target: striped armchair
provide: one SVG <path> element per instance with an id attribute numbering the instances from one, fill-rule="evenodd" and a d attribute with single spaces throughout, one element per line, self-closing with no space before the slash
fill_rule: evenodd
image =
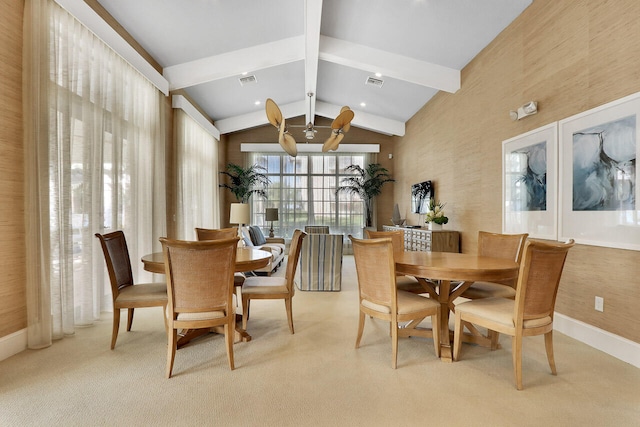
<path id="1" fill-rule="evenodd" d="M 312 226 L 306 225 L 304 231 L 308 234 L 328 234 L 330 233 L 329 228 L 329 226 L 324 225 L 316 226 Z"/>
<path id="2" fill-rule="evenodd" d="M 302 244 L 300 259 L 300 278 L 298 282 L 298 288 L 302 291 L 341 291 L 343 252 L 343 240 L 344 236 L 340 234 L 308 234 Z"/>

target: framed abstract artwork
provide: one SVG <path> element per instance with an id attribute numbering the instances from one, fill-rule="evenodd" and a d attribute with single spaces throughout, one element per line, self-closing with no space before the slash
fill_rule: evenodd
<path id="1" fill-rule="evenodd" d="M 503 233 L 511 234 L 518 233 L 529 233 L 530 237 L 542 239 L 557 240 L 557 198 L 558 128 L 556 122 L 504 141 L 502 147 L 503 187 L 502 208 L 503 217 L 502 226 Z"/>
<path id="2" fill-rule="evenodd" d="M 639 148 L 637 131 L 640 120 L 640 94 L 635 94 L 559 121 L 560 196 L 559 233 L 560 239 L 574 238 L 577 243 L 634 250 L 640 250 L 640 222 L 637 202 L 638 186 L 636 164 Z"/>

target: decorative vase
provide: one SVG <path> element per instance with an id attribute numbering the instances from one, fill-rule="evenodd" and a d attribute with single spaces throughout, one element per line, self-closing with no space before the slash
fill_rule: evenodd
<path id="1" fill-rule="evenodd" d="M 428 225 L 428 229 L 431 231 L 438 230 L 442 230 L 443 228 L 444 227 L 440 224 L 434 223 L 435 222 L 430 222 L 426 225 Z"/>

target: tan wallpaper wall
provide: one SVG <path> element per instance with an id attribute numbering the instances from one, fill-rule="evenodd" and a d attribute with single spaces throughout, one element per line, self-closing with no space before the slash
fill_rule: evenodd
<path id="1" fill-rule="evenodd" d="M 228 163 L 244 164 L 246 160 L 244 155 L 240 151 L 240 143 L 277 143 L 277 133 L 275 128 L 270 125 L 264 126 L 240 132 L 224 135 L 221 140 L 224 151 L 224 166 Z M 394 179 L 393 160 L 389 160 L 389 154 L 393 154 L 393 138 L 373 132 L 351 126 L 351 130 L 347 133 L 342 142 L 344 144 L 380 144 L 380 152 L 377 157 L 377 162 L 389 170 Z M 390 224 L 393 211 L 393 203 L 394 193 L 397 183 L 388 183 L 383 187 L 382 194 L 376 198 L 377 225 L 380 230 L 384 224 Z M 228 226 L 229 204 L 235 200 L 228 190 L 223 192 L 223 198 L 221 217 L 224 225 Z M 322 143 L 328 136 L 328 129 L 321 129 L 313 141 L 315 143 Z M 302 136 L 301 129 L 295 127 L 292 131 L 300 145 L 306 141 Z M 304 117 L 288 119 L 287 123 L 304 125 Z M 324 118 L 317 118 L 315 125 L 330 125 L 331 121 Z M 296 130 L 300 130 L 300 137 L 296 134 Z"/>
<path id="2" fill-rule="evenodd" d="M 26 279 L 25 256 L 25 238 L 23 196 L 22 95 L 21 91 L 22 69 L 22 24 L 23 0 L 0 0 L 0 8 L 2 15 L 0 22 L 0 93 L 2 97 L 0 104 L 0 288 L 0 338 L 25 328 L 27 324 L 26 309 L 26 290 L 24 284 Z"/>
<path id="3" fill-rule="evenodd" d="M 640 91 L 640 3 L 635 0 L 600 1 L 534 0 L 533 4 L 462 71 L 462 88 L 455 94 L 440 93 L 408 122 L 406 136 L 397 139 L 395 173 L 397 179 L 396 200 L 402 209 L 408 209 L 407 193 L 411 184 L 426 179 L 435 180 L 437 197 L 446 203 L 450 223 L 445 227 L 461 231 L 463 252 L 475 252 L 478 230 L 501 232 L 501 151 L 502 141 L 547 124 L 636 92 Z M 640 252 L 578 245 L 569 254 L 559 292 L 556 310 L 561 313 L 640 343 Z M 539 114 L 515 122 L 509 120 L 508 111 L 530 100 L 539 101 Z M 595 295 L 604 297 L 604 314 L 594 310 Z"/>

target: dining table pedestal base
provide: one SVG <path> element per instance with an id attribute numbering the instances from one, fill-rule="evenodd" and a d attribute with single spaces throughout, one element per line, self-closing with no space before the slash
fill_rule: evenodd
<path id="1" fill-rule="evenodd" d="M 470 280 L 462 281 L 455 281 L 443 279 L 438 280 L 426 279 L 422 277 L 414 276 L 423 288 L 424 292 L 431 298 L 439 302 L 441 306 L 440 320 L 440 346 L 441 360 L 445 362 L 453 362 L 452 352 L 453 333 L 449 328 L 450 314 L 455 312 L 455 300 L 467 289 L 474 283 Z M 498 341 L 498 333 L 488 332 L 486 336 L 471 324 L 464 324 L 469 332 L 464 334 L 463 338 L 463 342 L 471 343 L 492 349 L 493 350 L 500 348 Z M 402 337 L 409 337 L 413 336 L 433 339 L 433 334 L 431 329 L 417 326 L 425 319 L 419 319 L 408 323 L 398 329 L 398 335 Z M 404 273 L 411 274 L 411 272 L 402 272 Z"/>

